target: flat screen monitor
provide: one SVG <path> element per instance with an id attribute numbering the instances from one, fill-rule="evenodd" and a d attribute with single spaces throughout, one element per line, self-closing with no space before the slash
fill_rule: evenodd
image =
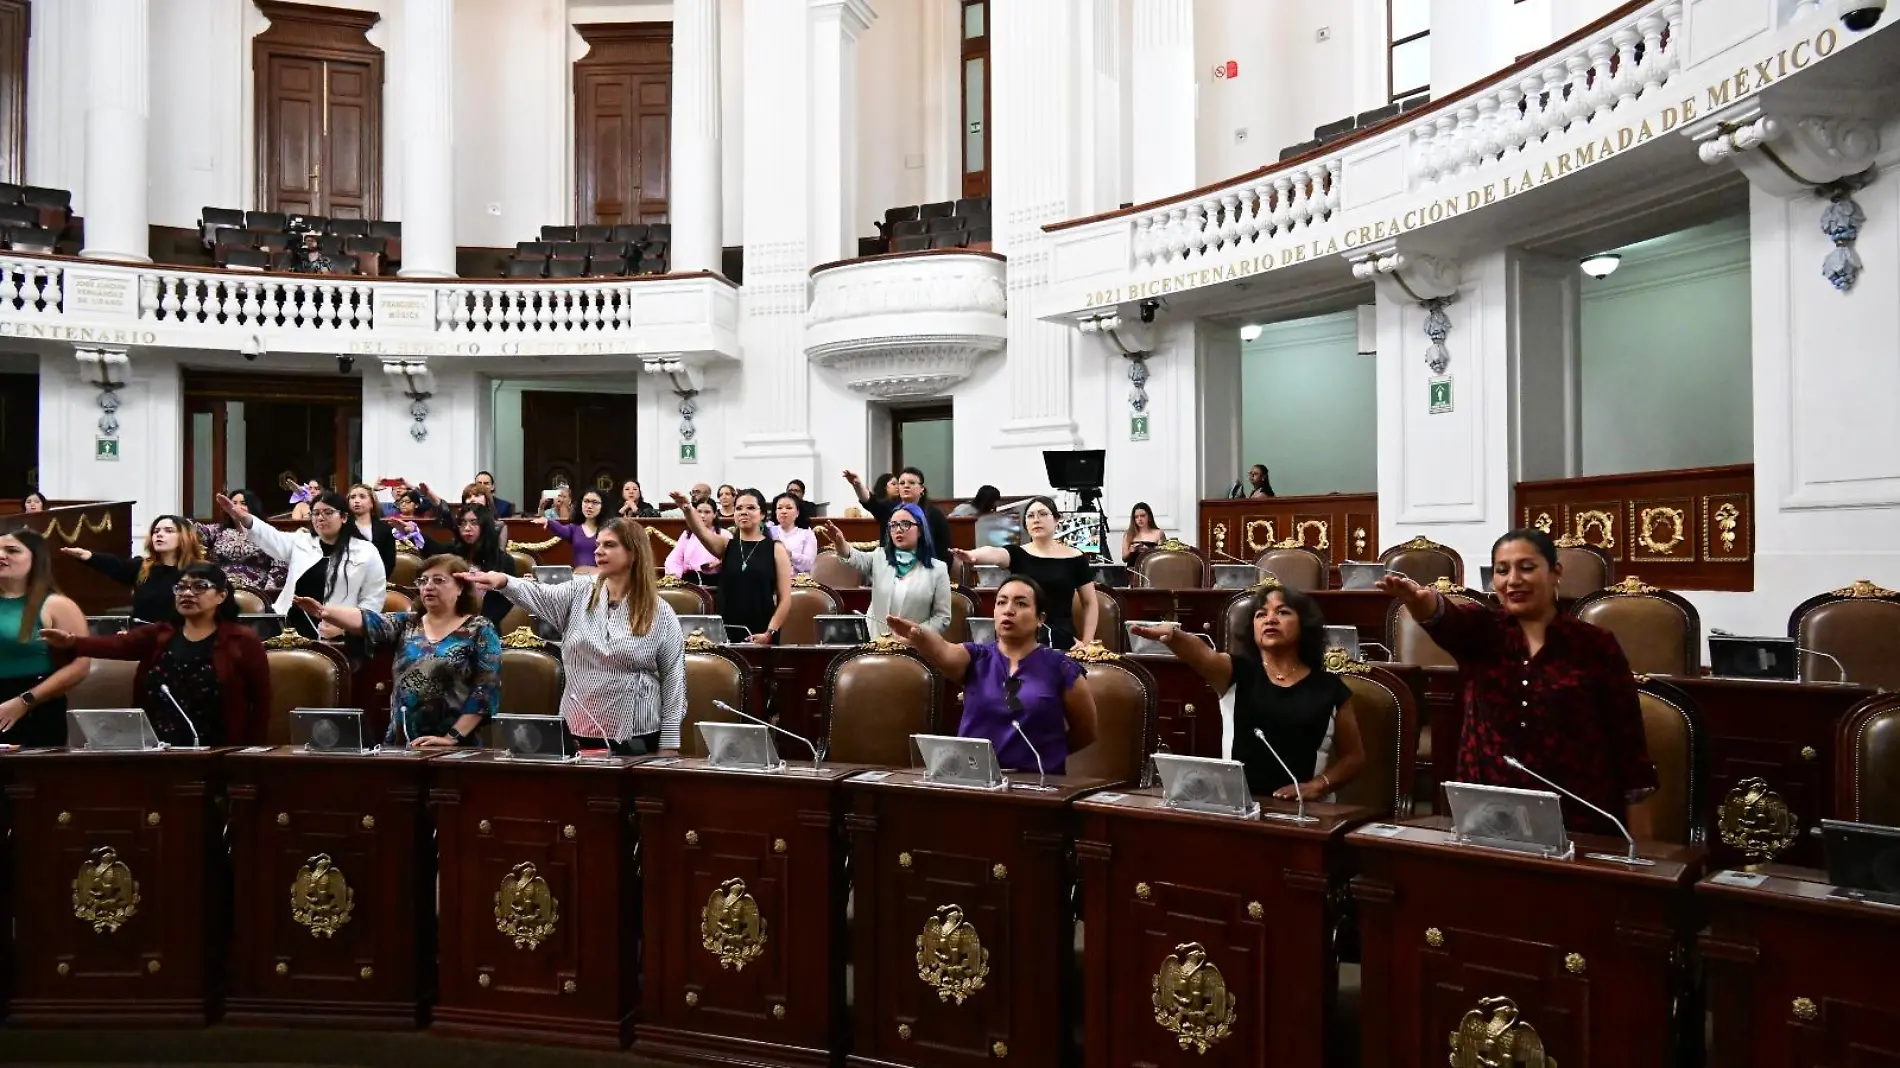
<path id="1" fill-rule="evenodd" d="M 1829 881 L 1835 885 L 1837 896 L 1889 905 L 1900 905 L 1900 828 L 1837 820 L 1821 820 Z"/>
<path id="2" fill-rule="evenodd" d="M 1738 678 L 1791 681 L 1798 677 L 1799 660 L 1795 640 L 1783 637 L 1749 637 L 1712 635 L 1708 638 L 1712 675 Z"/>
<path id="3" fill-rule="evenodd" d="M 855 614 L 815 615 L 816 644 L 822 646 L 857 646 L 867 644 L 870 639 L 868 620 L 865 616 Z"/>
<path id="4" fill-rule="evenodd" d="M 1454 837 L 1461 842 L 1564 859 L 1574 856 L 1574 845 L 1569 841 L 1558 793 L 1467 783 L 1453 782 L 1444 784 Z"/>
<path id="5" fill-rule="evenodd" d="M 1043 452 L 1048 483 L 1052 488 L 1070 490 L 1098 489 L 1104 485 L 1105 450 L 1080 450 L 1052 451 Z"/>

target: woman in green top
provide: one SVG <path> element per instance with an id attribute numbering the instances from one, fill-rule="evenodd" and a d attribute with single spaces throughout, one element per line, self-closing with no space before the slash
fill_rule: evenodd
<path id="1" fill-rule="evenodd" d="M 27 529 L 0 534 L 0 743 L 34 748 L 66 744 L 65 694 L 88 675 L 91 660 L 79 657 L 55 670 L 48 646 L 39 636 L 43 627 L 81 634 L 88 628 L 84 615 L 73 601 L 58 593 L 52 578 L 50 553 L 42 536 Z"/>

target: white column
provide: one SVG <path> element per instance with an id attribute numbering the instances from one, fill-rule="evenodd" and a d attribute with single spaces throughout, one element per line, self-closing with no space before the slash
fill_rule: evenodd
<path id="1" fill-rule="evenodd" d="M 668 189 L 671 230 L 671 268 L 675 271 L 718 271 L 721 266 L 721 218 L 722 214 L 720 0 L 676 0 L 673 6 L 670 172 Z"/>
<path id="2" fill-rule="evenodd" d="M 867 0 L 811 0 L 809 69 L 811 90 L 810 225 L 809 259 L 814 264 L 856 257 L 858 147 L 857 97 L 858 93 L 857 39 L 877 17 Z"/>
<path id="3" fill-rule="evenodd" d="M 85 219 L 84 257 L 149 263 L 148 197 L 147 182 L 149 0 L 93 0 L 87 21 L 89 46 L 85 60 L 89 73 L 85 130 L 87 165 L 80 209 Z"/>
<path id="4" fill-rule="evenodd" d="M 404 0 L 405 77 L 402 125 L 403 184 L 402 188 L 403 266 L 399 273 L 402 277 L 436 278 L 455 277 L 454 193 L 453 180 L 453 0 Z"/>
<path id="5" fill-rule="evenodd" d="M 1196 84 L 1193 0 L 1132 0 L 1132 128 L 1141 139 L 1141 149 L 1132 153 L 1132 200 L 1139 204 L 1196 188 Z"/>

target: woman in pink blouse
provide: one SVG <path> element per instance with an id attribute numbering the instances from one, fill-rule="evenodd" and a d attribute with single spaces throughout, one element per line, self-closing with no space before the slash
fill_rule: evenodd
<path id="1" fill-rule="evenodd" d="M 709 552 L 688 529 L 683 532 L 665 560 L 664 567 L 666 573 L 691 583 L 709 585 L 715 581 L 721 565 L 720 557 Z M 695 511 L 708 528 L 715 531 L 721 529 L 717 509 L 711 501 L 701 500 L 694 505 Z"/>

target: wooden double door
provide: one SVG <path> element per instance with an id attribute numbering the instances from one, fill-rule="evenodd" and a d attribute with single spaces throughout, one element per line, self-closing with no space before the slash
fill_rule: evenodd
<path id="1" fill-rule="evenodd" d="M 664 222 L 668 219 L 670 148 L 671 23 L 576 24 L 575 29 L 589 45 L 589 53 L 574 64 L 575 124 L 576 221 L 582 224 L 625 225 Z"/>
<path id="2" fill-rule="evenodd" d="M 589 488 L 601 490 L 611 513 L 619 508 L 621 480 L 637 476 L 637 396 L 632 394 L 599 394 L 527 390 L 522 393 L 521 417 L 523 436 L 523 510 L 527 511 L 541 492 L 564 483 L 574 487 L 575 497 Z M 658 500 L 669 487 L 642 486 L 646 498 Z"/>
<path id="3" fill-rule="evenodd" d="M 339 493 L 361 478 L 362 379 L 352 376 L 312 376 L 195 372 L 185 372 L 184 480 L 186 508 L 192 518 L 208 520 L 215 517 L 214 494 L 237 488 L 249 489 L 264 501 L 264 515 L 288 510 L 284 475 L 303 480 L 316 478 Z"/>
<path id="4" fill-rule="evenodd" d="M 383 55 L 364 35 L 380 16 L 375 13 L 260 0 L 258 6 L 271 21 L 270 28 L 253 39 L 256 80 L 256 203 L 261 210 L 349 219 L 373 219 L 381 215 Z"/>

